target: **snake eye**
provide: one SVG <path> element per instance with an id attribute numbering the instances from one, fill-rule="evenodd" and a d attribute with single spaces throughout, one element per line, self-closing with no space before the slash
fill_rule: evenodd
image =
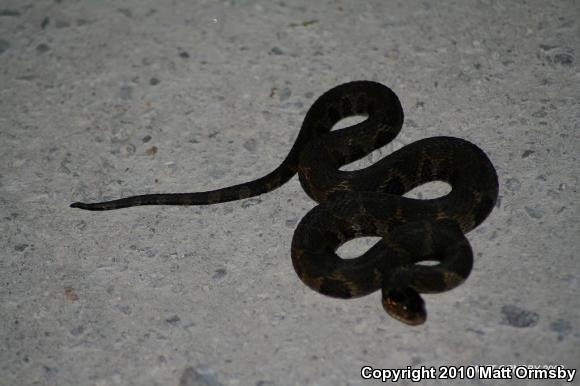
<path id="1" fill-rule="evenodd" d="M 424 323 L 426 319 L 426 313 L 424 301 L 416 291 L 408 287 L 401 289 L 391 289 L 384 292 L 382 303 L 385 310 L 392 317 L 404 323 L 411 325 L 418 325 Z"/>

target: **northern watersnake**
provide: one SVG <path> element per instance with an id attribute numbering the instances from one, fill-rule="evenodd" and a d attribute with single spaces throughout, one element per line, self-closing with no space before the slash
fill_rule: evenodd
<path id="1" fill-rule="evenodd" d="M 461 284 L 469 275 L 473 262 L 472 250 L 464 234 L 476 227 L 488 216 L 496 202 L 498 194 L 498 179 L 492 163 L 479 147 L 462 139 L 442 136 L 423 139 L 405 146 L 366 168 L 354 171 L 338 170 L 343 166 L 361 158 L 392 141 L 401 129 L 404 117 L 399 99 L 391 89 L 379 83 L 368 81 L 355 81 L 337 86 L 320 96 L 308 111 L 296 140 L 285 160 L 272 172 L 261 178 L 234 186 L 207 192 L 140 195 L 99 203 L 72 203 L 71 207 L 97 211 L 117 209 L 141 205 L 206 205 L 242 199 L 266 193 L 284 184 L 297 173 L 303 188 L 310 197 L 319 203 L 299 222 L 292 241 L 291 254 L 294 268 L 301 280 L 311 288 L 325 295 L 341 298 L 359 297 L 381 289 L 383 307 L 394 318 L 411 325 L 422 324 L 426 318 L 424 302 L 419 294 L 447 291 Z M 335 252 L 345 242 L 362 236 L 378 236 L 382 239 L 361 256 L 353 259 L 342 259 Z M 401 196 L 414 188 L 430 181 L 444 181 L 452 187 L 450 193 L 434 199 L 414 199 Z M 355 115 L 365 115 L 367 119 L 352 126 L 330 131 L 339 120 Z M 420 262 L 439 262 L 434 265 Z"/>

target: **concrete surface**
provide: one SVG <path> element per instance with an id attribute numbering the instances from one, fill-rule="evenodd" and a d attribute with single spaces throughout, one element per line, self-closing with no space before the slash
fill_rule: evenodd
<path id="1" fill-rule="evenodd" d="M 2 220 L 0 267 L 0 385 L 342 385 L 381 384 L 361 379 L 361 366 L 388 369 L 473 365 L 561 365 L 567 369 L 580 368 L 579 226 L 578 196 L 580 3 L 572 0 L 464 1 L 224 1 L 142 0 L 110 1 L 0 0 L 0 212 Z M 468 235 L 477 257 L 472 275 L 464 285 L 446 294 L 427 296 L 428 323 L 414 329 L 390 319 L 380 308 L 379 293 L 353 301 L 329 299 L 303 286 L 292 269 L 289 248 L 296 222 L 314 205 L 302 191 L 296 178 L 276 191 L 258 198 L 206 207 L 143 207 L 111 212 L 91 213 L 67 208 L 71 201 L 108 199 L 140 193 L 206 190 L 247 181 L 270 171 L 282 160 L 295 138 L 305 112 L 318 95 L 337 84 L 354 79 L 373 79 L 391 86 L 402 100 L 407 120 L 399 138 L 357 165 L 367 165 L 398 147 L 428 136 L 453 135 L 479 144 L 492 158 L 500 177 L 500 203 L 483 225 Z M 362 251 L 364 242 L 350 244 L 352 254 Z M 476 379 L 471 384 L 513 383 Z M 562 379 L 540 384 L 565 384 Z M 426 187 L 420 195 L 435 194 Z"/>

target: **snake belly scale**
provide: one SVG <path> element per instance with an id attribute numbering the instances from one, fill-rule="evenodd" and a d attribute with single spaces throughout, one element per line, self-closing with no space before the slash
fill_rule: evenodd
<path id="1" fill-rule="evenodd" d="M 464 234 L 476 227 L 488 216 L 497 201 L 498 185 L 496 171 L 485 153 L 476 145 L 458 138 L 441 136 L 423 139 L 405 146 L 364 169 L 344 172 L 341 167 L 361 158 L 392 141 L 402 128 L 404 117 L 399 99 L 391 89 L 379 83 L 368 81 L 354 81 L 337 86 L 320 96 L 308 110 L 297 138 L 284 161 L 271 173 L 252 181 L 212 191 L 189 193 L 148 194 L 99 203 L 72 203 L 71 207 L 94 211 L 118 209 L 141 205 L 206 205 L 242 199 L 269 192 L 284 184 L 297 173 L 303 190 L 318 203 L 298 224 L 291 245 L 291 253 L 294 269 L 302 281 L 311 288 L 325 295 L 340 298 L 355 298 L 381 290 L 383 307 L 390 316 L 410 325 L 418 325 L 426 320 L 425 303 L 420 293 L 436 293 L 449 290 L 459 285 L 468 277 L 473 265 L 472 250 Z M 377 236 L 381 239 L 361 256 L 353 259 L 342 259 L 335 252 L 345 242 L 362 236 Z M 418 186 L 433 181 L 444 181 L 453 188 L 446 196 L 425 200 L 402 197 L 405 193 Z M 352 126 L 330 131 L 340 119 L 363 114 L 367 119 Z M 426 265 L 424 261 L 438 262 Z"/>

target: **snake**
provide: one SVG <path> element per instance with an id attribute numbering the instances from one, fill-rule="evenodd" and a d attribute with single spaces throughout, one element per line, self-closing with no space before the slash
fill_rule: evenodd
<path id="1" fill-rule="evenodd" d="M 483 150 L 467 140 L 446 136 L 440 136 L 421 139 L 404 146 L 365 168 L 357 170 L 340 170 L 345 166 L 392 142 L 402 129 L 404 116 L 400 100 L 390 88 L 378 82 L 361 80 L 341 84 L 322 94 L 307 111 L 297 138 L 282 163 L 268 174 L 251 181 L 215 190 L 189 193 L 168 193 L 137 195 L 109 201 L 88 203 L 74 202 L 70 207 L 93 211 L 103 211 L 145 205 L 207 205 L 243 199 L 269 192 L 283 185 L 297 174 L 304 192 L 317 203 L 298 223 L 291 242 L 292 265 L 301 281 L 313 290 L 330 297 L 346 299 L 361 297 L 380 290 L 382 307 L 391 317 L 408 325 L 415 326 L 424 323 L 427 317 L 425 302 L 421 294 L 434 294 L 450 290 L 460 285 L 468 278 L 473 266 L 473 251 L 465 235 L 484 221 L 491 212 L 498 199 L 498 178 L 494 166 Z M 403 195 L 416 187 L 434 181 L 441 181 L 450 185 L 451 191 L 442 196 L 428 199 L 411 198 Z M 358 257 L 346 259 L 339 256 L 337 251 L 343 244 L 360 237 L 379 237 L 378 241 Z M 341 119 L 357 116 L 364 120 L 347 127 L 333 128 Z"/>

